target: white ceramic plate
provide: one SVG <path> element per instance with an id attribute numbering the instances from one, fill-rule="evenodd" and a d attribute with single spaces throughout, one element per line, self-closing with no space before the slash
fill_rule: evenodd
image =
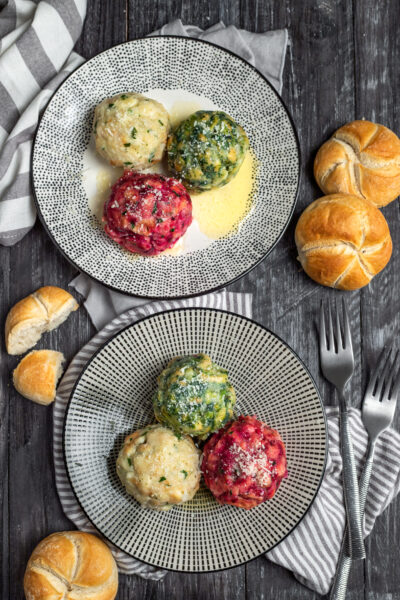
<path id="1" fill-rule="evenodd" d="M 59 249 L 79 270 L 115 290 L 136 296 L 166 298 L 193 296 L 220 288 L 242 276 L 251 269 L 271 251 L 283 233 L 294 210 L 299 176 L 299 149 L 296 134 L 288 112 L 276 92 L 262 75 L 245 61 L 220 47 L 202 41 L 172 36 L 162 36 L 139 39 L 112 48 L 91 59 L 75 71 L 54 94 L 43 115 L 36 135 L 33 152 L 33 182 L 38 212 L 47 231 Z M 194 102 L 197 108 L 209 109 L 218 108 L 228 113 L 244 127 L 256 159 L 257 171 L 252 193 L 252 208 L 235 233 L 220 239 L 210 239 L 203 235 L 195 223 L 189 228 L 184 241 L 184 252 L 176 256 L 141 257 L 129 253 L 107 237 L 92 209 L 98 171 L 106 168 L 106 162 L 94 153 L 91 132 L 94 107 L 105 98 L 130 89 L 162 101 L 169 110 L 176 101 Z M 119 173 L 114 169 L 113 180 Z"/>
<path id="2" fill-rule="evenodd" d="M 151 316 L 124 329 L 104 345 L 89 362 L 72 392 L 65 421 L 64 448 L 67 470 L 74 491 L 85 513 L 99 531 L 114 544 L 135 558 L 158 567 L 189 572 L 205 572 L 237 566 L 269 550 L 286 537 L 304 516 L 316 495 L 324 471 L 327 448 L 326 424 L 322 403 L 312 377 L 295 353 L 274 334 L 252 321 L 231 313 L 210 309 L 193 308 L 169 311 Z M 248 511 L 236 507 L 219 505 L 203 484 L 192 501 L 163 513 L 143 508 L 123 488 L 116 473 L 115 462 L 125 436 L 135 430 L 154 421 L 151 398 L 156 386 L 156 378 L 172 357 L 199 352 L 208 353 L 215 362 L 229 371 L 229 378 L 237 393 L 237 413 L 256 416 L 279 431 L 286 446 L 289 474 L 272 499 Z"/>

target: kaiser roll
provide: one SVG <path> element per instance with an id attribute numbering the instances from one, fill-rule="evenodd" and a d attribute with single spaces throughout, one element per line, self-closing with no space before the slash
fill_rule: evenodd
<path id="1" fill-rule="evenodd" d="M 24 578 L 24 588 L 26 600 L 113 600 L 116 596 L 118 585 L 118 573 L 114 559 L 108 547 L 94 535 L 77 531 L 55 533 L 42 540 L 35 548 L 28 562 Z"/>
<path id="2" fill-rule="evenodd" d="M 400 193 L 400 141 L 396 134 L 386 127 L 382 125 L 363 120 L 357 120 L 343 126 L 336 131 L 331 138 L 320 147 L 316 156 L 314 164 L 314 175 L 319 186 L 325 194 L 340 193 L 346 193 L 360 196 L 369 200 L 379 207 L 386 205 L 395 199 Z"/>
<path id="3" fill-rule="evenodd" d="M 345 290 L 354 290 L 367 285 L 375 275 L 381 271 L 389 261 L 392 250 L 392 242 L 387 222 L 381 212 L 369 201 L 356 196 L 341 194 L 332 194 L 321 198 L 310 204 L 301 215 L 296 227 L 295 236 L 299 259 L 306 273 L 314 280 L 323 285 Z"/>

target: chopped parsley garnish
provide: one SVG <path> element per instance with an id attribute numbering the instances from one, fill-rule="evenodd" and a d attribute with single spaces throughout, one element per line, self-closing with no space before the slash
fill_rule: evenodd
<path id="1" fill-rule="evenodd" d="M 108 108 L 112 108 L 114 105 L 114 103 L 109 103 L 108 106 Z"/>
<path id="2" fill-rule="evenodd" d="M 130 165 L 133 163 L 131 162 L 127 161 L 129 162 L 124 162 L 124 165 Z"/>
<path id="3" fill-rule="evenodd" d="M 155 201 L 152 211 L 152 214 L 155 214 L 157 211 L 157 201 Z"/>
<path id="4" fill-rule="evenodd" d="M 97 119 L 94 125 L 94 132 L 96 135 L 97 129 L 97 127 L 98 121 Z"/>
<path id="5" fill-rule="evenodd" d="M 176 436 L 178 440 L 181 440 L 182 438 L 182 434 L 175 432 L 174 431 L 175 438 Z M 164 237 L 163 235 L 162 237 Z"/>
<path id="6" fill-rule="evenodd" d="M 187 478 L 188 474 L 189 473 L 185 470 L 181 470 L 181 473 L 183 473 L 185 479 Z"/>
<path id="7" fill-rule="evenodd" d="M 166 477 L 162 476 L 159 480 L 159 482 L 162 482 L 166 480 Z"/>
<path id="8" fill-rule="evenodd" d="M 159 119 L 158 121 L 161 126 L 162 126 L 165 124 Z"/>
<path id="9" fill-rule="evenodd" d="M 127 461 L 130 467 L 131 465 L 132 467 L 132 462 L 130 458 L 128 456 Z"/>
<path id="10" fill-rule="evenodd" d="M 162 223 L 163 221 L 163 219 L 161 218 L 157 218 L 157 223 Z"/>
<path id="11" fill-rule="evenodd" d="M 124 143 L 124 146 L 127 147 L 131 146 L 131 143 Z"/>
<path id="12" fill-rule="evenodd" d="M 124 100 L 129 97 L 125 94 L 123 94 L 119 97 L 122 97 L 120 98 Z"/>
<path id="13" fill-rule="evenodd" d="M 174 232 L 175 230 L 175 228 L 171 228 L 170 231 L 170 232 Z"/>
<path id="14" fill-rule="evenodd" d="M 131 132 L 131 134 L 130 134 L 133 139 L 135 139 L 137 134 L 137 129 L 134 127 L 132 127 Z"/>
<path id="15" fill-rule="evenodd" d="M 149 155 L 148 162 L 152 162 L 152 161 L 154 157 L 155 153 L 154 151 Z"/>

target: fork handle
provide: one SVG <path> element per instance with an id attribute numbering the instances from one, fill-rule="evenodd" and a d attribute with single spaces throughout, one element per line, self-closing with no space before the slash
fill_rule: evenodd
<path id="1" fill-rule="evenodd" d="M 344 534 L 341 550 L 339 557 L 335 576 L 330 594 L 330 600 L 345 600 L 349 575 L 352 563 L 349 545 L 348 530 L 346 526 Z M 367 456 L 360 478 L 359 485 L 360 501 L 361 513 L 363 516 L 372 469 L 375 445 L 371 442 L 368 447 Z"/>
<path id="2" fill-rule="evenodd" d="M 365 551 L 362 532 L 362 519 L 359 492 L 355 462 L 347 410 L 341 408 L 340 415 L 340 435 L 342 458 L 343 467 L 342 468 L 343 488 L 349 534 L 349 543 L 351 558 L 355 560 L 365 559 Z"/>

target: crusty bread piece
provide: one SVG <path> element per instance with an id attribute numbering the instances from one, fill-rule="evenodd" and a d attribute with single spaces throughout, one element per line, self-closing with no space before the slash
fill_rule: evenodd
<path id="1" fill-rule="evenodd" d="M 65 359 L 62 353 L 50 350 L 37 350 L 29 353 L 20 361 L 13 373 L 13 380 L 15 388 L 22 396 L 42 405 L 47 405 L 54 401 L 56 393 L 56 387 L 63 370 L 62 365 Z"/>
<path id="2" fill-rule="evenodd" d="M 39 289 L 27 297 L 21 300 L 11 308 L 7 316 L 5 326 L 5 339 L 8 353 L 14 355 L 22 354 L 35 345 L 45 331 L 49 331 L 57 327 L 66 320 L 70 313 L 78 308 L 78 304 L 72 295 L 63 289 L 55 286 L 47 286 Z"/>
<path id="3" fill-rule="evenodd" d="M 360 196 L 369 200 L 379 207 L 385 206 L 396 198 L 400 193 L 400 140 L 394 132 L 382 125 L 364 120 L 356 120 L 341 127 L 334 133 L 332 137 L 321 146 L 317 153 L 314 164 L 314 176 L 319 186 L 325 194 L 344 193 Z"/>
<path id="4" fill-rule="evenodd" d="M 57 599 L 70 600 L 114 600 L 116 596 L 118 587 L 118 573 L 115 561 L 109 548 L 97 537 L 91 534 L 78 531 L 54 533 L 42 540 L 35 548 L 27 564 L 24 579 L 24 589 L 26 600 L 53 600 Z"/>
<path id="5" fill-rule="evenodd" d="M 345 290 L 358 289 L 368 284 L 374 276 L 384 268 L 390 259 L 392 251 L 392 242 L 388 225 L 382 213 L 369 201 L 359 197 L 345 194 L 332 194 L 321 198 L 310 204 L 303 212 L 296 226 L 295 239 L 300 261 L 306 273 L 314 280 L 323 285 Z"/>

